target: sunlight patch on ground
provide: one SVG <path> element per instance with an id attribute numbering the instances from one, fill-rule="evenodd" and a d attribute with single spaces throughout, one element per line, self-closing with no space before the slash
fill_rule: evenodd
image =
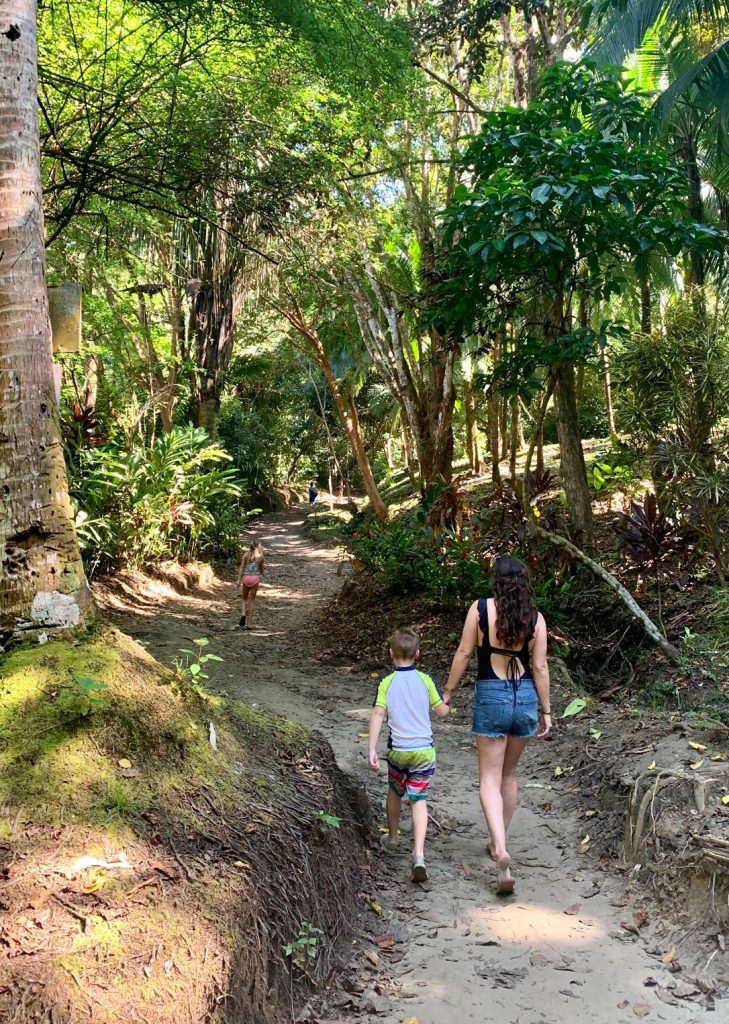
<path id="1" fill-rule="evenodd" d="M 367 707 L 355 709 L 350 709 L 345 712 L 346 716 L 362 721 L 368 721 L 372 710 L 371 706 L 367 706 Z"/>
<path id="2" fill-rule="evenodd" d="M 534 902 L 528 907 L 510 905 L 504 916 L 496 915 L 493 907 L 481 907 L 471 910 L 468 915 L 469 924 L 505 944 L 530 948 L 537 942 L 545 946 L 576 947 L 594 943 L 607 937 L 603 924 L 592 920 L 585 924 L 576 916 L 567 915 L 563 912 Z"/>

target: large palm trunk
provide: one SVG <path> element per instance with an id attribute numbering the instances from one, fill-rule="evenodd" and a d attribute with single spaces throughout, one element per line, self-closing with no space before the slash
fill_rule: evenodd
<path id="1" fill-rule="evenodd" d="M 232 356 L 236 321 L 236 284 L 234 276 L 231 272 L 213 283 L 192 281 L 187 285 L 191 301 L 189 334 L 192 342 L 196 371 L 192 397 L 197 425 L 206 429 L 212 438 L 217 435 L 217 423 L 225 377 Z"/>
<path id="2" fill-rule="evenodd" d="M 37 110 L 36 0 L 0 0 L 0 207 L 0 635 L 4 641 L 30 628 L 52 629 L 80 625 L 91 605 L 71 512 L 53 383 L 51 334 L 46 291 L 46 271 Z"/>

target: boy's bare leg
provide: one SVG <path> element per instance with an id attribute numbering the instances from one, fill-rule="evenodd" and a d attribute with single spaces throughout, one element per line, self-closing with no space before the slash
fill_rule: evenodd
<path id="1" fill-rule="evenodd" d="M 428 823 L 428 812 L 426 800 L 416 800 L 410 802 L 413 825 L 413 858 L 424 858 L 424 847 Z"/>
<path id="2" fill-rule="evenodd" d="M 402 798 L 390 787 L 388 791 L 386 803 L 386 812 L 389 837 L 390 842 L 394 843 L 398 840 L 399 832 L 399 824 L 401 813 Z"/>

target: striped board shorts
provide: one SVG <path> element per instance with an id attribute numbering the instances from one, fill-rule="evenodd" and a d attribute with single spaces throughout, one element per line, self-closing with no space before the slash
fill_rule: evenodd
<path id="1" fill-rule="evenodd" d="M 426 800 L 428 789 L 436 768 L 436 753 L 434 747 L 416 750 L 389 750 L 387 759 L 388 763 L 388 782 L 391 789 L 401 798 L 405 796 L 412 801 Z"/>

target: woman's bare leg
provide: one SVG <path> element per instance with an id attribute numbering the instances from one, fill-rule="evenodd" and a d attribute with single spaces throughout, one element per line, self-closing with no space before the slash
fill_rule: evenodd
<path id="1" fill-rule="evenodd" d="M 513 737 L 508 737 L 502 767 L 502 773 L 500 789 L 503 807 L 504 834 L 507 835 L 517 803 L 518 787 L 517 766 L 521 756 L 529 741 L 525 739 Z M 489 844 L 489 852 L 492 859 L 496 860 L 495 846 L 492 837 Z"/>
<path id="2" fill-rule="evenodd" d="M 477 745 L 479 772 L 479 793 L 481 805 L 485 816 L 490 836 L 492 854 L 498 863 L 505 862 L 508 867 L 508 852 L 506 848 L 506 839 L 504 819 L 504 803 L 501 791 L 504 761 L 507 743 L 507 737 L 492 738 L 477 736 Z"/>
<path id="3" fill-rule="evenodd" d="M 507 741 L 503 764 L 501 788 L 503 807 L 504 830 L 507 834 L 516 807 L 518 792 L 517 766 L 520 758 L 529 741 L 525 739 L 510 736 Z"/>

